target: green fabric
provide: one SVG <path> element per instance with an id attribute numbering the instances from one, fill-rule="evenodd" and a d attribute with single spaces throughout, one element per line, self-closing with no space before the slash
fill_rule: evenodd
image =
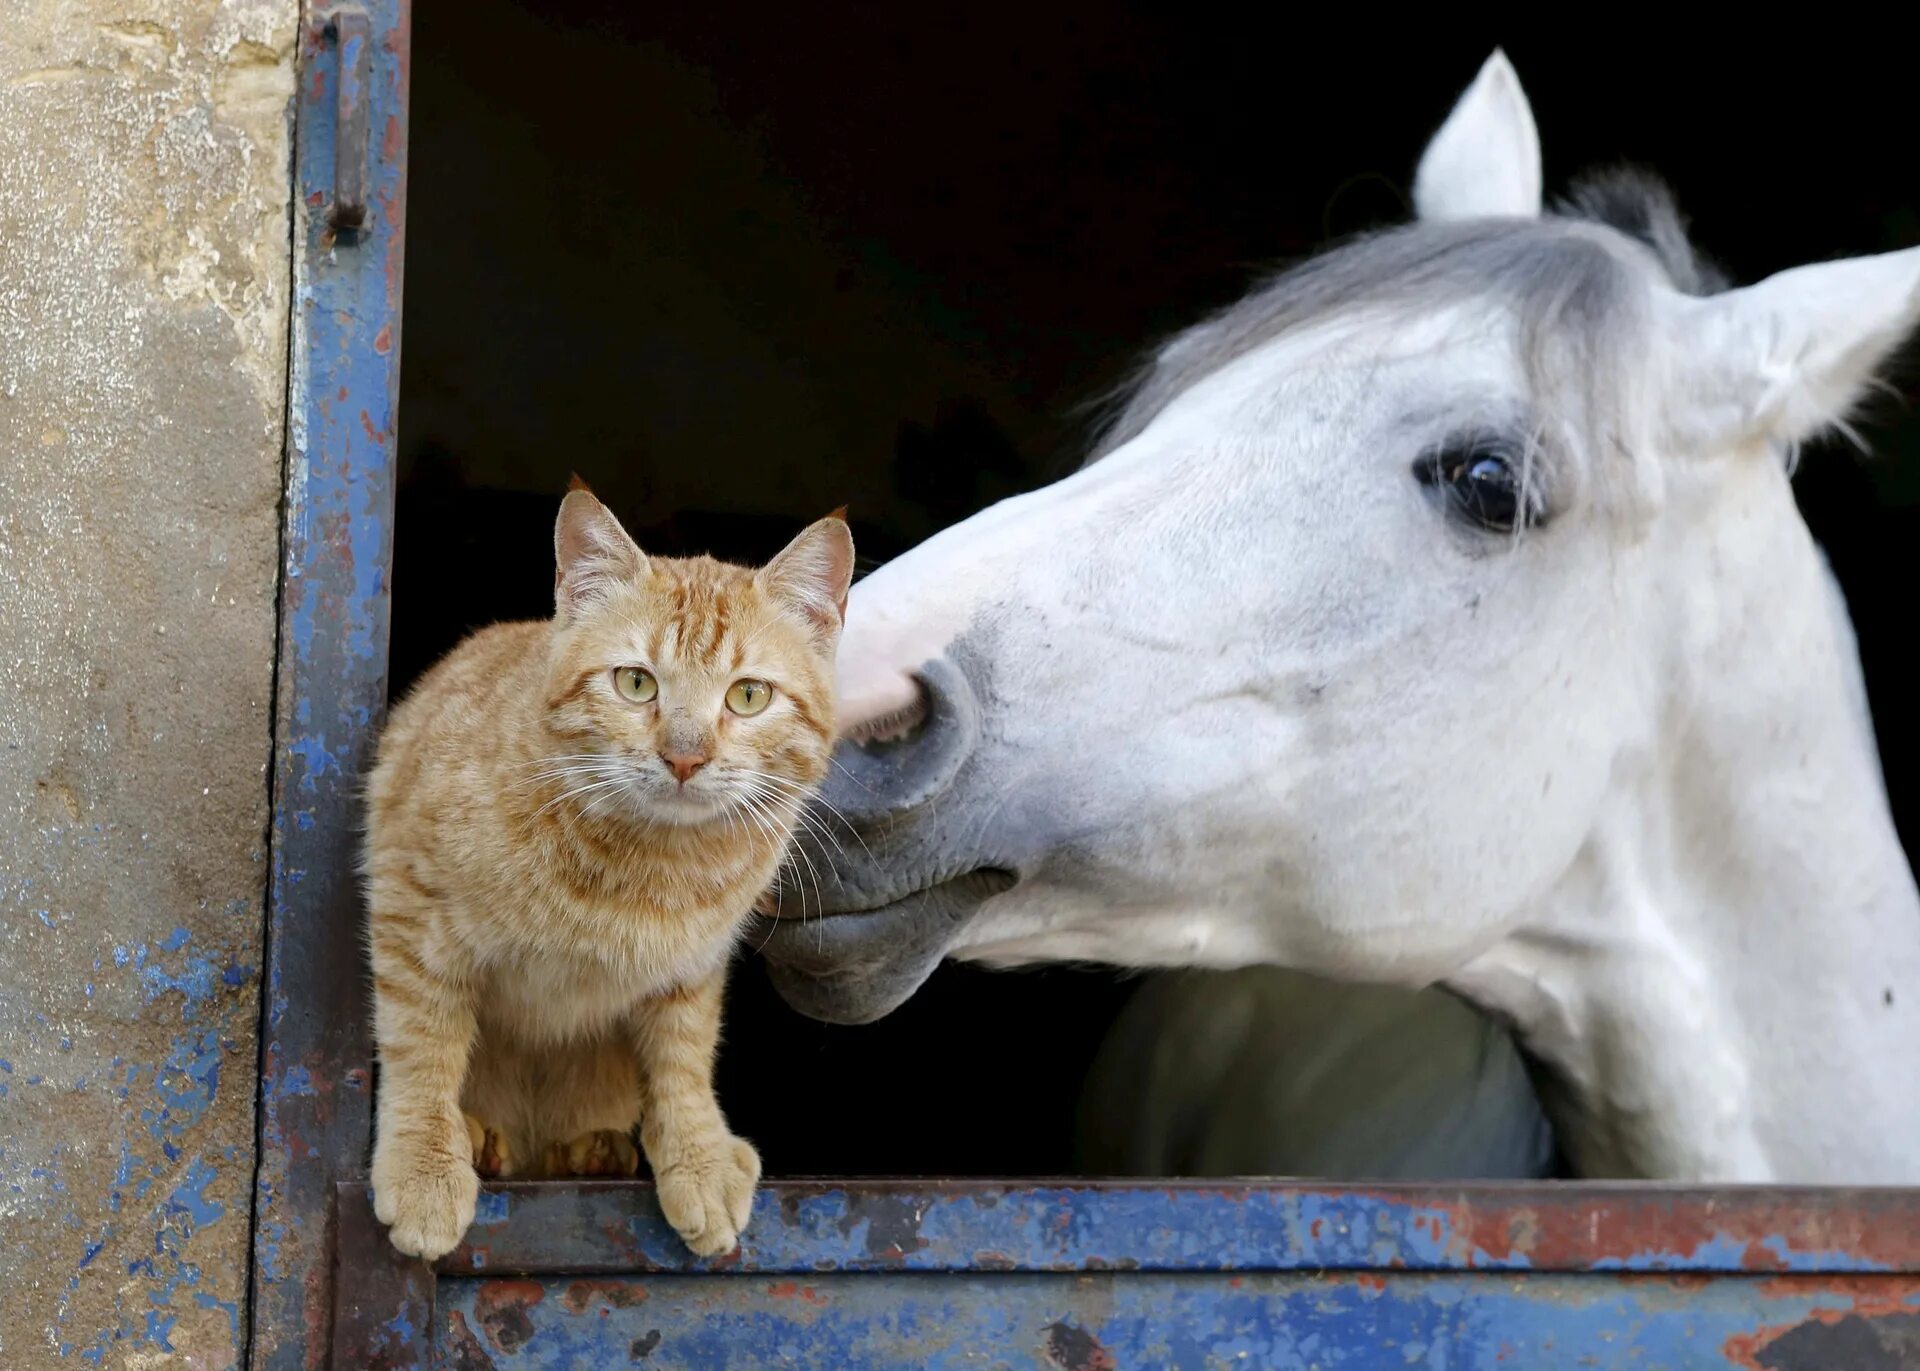
<path id="1" fill-rule="evenodd" d="M 1448 992 L 1339 984 L 1269 967 L 1230 972 L 1179 972 L 1149 978 L 1129 1002 L 1110 1032 L 1084 1088 L 1080 1109 L 1080 1164 L 1085 1173 L 1121 1176 L 1291 1176 L 1335 1180 L 1533 1179 L 1555 1172 L 1554 1142 L 1521 1054 L 1506 1031 Z"/>

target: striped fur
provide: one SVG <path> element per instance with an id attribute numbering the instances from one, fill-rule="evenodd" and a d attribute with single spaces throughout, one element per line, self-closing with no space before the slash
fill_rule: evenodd
<path id="1" fill-rule="evenodd" d="M 698 1253 L 730 1250 L 746 1217 L 760 1162 L 725 1125 L 711 1082 L 726 965 L 746 913 L 773 883 L 805 801 L 826 774 L 834 735 L 833 656 L 840 624 L 821 619 L 821 603 L 843 603 L 853 555 L 844 521 L 820 520 L 761 572 L 704 559 L 647 559 L 591 495 L 576 489 L 561 508 L 554 620 L 497 625 L 474 634 L 429 673 L 392 716 L 370 781 L 370 832 L 364 856 L 381 1083 L 373 1176 L 377 1210 L 400 1250 L 432 1259 L 454 1247 L 472 1217 L 478 1166 L 497 1176 L 632 1173 L 636 1126 L 668 1216 Z M 727 688 L 745 676 L 771 684 L 771 704 L 749 718 L 728 709 Z M 614 672 L 641 666 L 659 681 L 658 698 L 638 704 L 620 694 Z M 668 756 L 706 758 L 691 778 L 677 779 Z"/>

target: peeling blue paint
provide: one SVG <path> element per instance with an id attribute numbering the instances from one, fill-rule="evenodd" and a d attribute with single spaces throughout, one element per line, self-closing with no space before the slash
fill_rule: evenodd
<path id="1" fill-rule="evenodd" d="M 260 1166 L 256 1184 L 253 1364 L 260 1368 L 305 1367 L 315 1298 L 325 1307 L 330 1255 L 325 1247 L 333 1178 L 363 1166 L 371 1118 L 364 978 L 358 939 L 341 935 L 360 921 L 352 849 L 358 825 L 358 784 L 384 710 L 405 186 L 408 1 L 368 0 L 352 9 L 367 25 L 370 215 L 366 230 L 336 239 L 325 222 L 335 159 L 334 99 L 340 79 L 336 35 L 322 14 L 303 28 L 295 157 L 297 204 L 293 338 L 268 929 L 260 1082 Z"/>
<path id="2" fill-rule="evenodd" d="M 21 1082 L 71 1095 L 106 1094 L 132 1131 L 101 1140 L 101 1162 L 110 1159 L 109 1184 L 92 1207 L 75 1207 L 76 1175 L 86 1144 L 61 1143 L 37 1158 L 10 1160 L 4 1172 L 9 1191 L 24 1201 L 15 1211 L 76 1234 L 69 1268 L 60 1284 L 50 1334 L 66 1355 L 96 1365 L 117 1362 L 136 1349 L 163 1353 L 179 1346 L 182 1308 L 224 1308 L 229 1340 L 240 1335 L 238 1301 L 220 1298 L 235 1272 L 224 1260 L 214 1289 L 202 1265 L 206 1252 L 231 1250 L 228 1241 L 209 1248 L 201 1236 L 234 1219 L 223 1191 L 250 1168 L 251 1148 L 232 1145 L 207 1146 L 204 1131 L 218 1105 L 227 1056 L 247 1036 L 253 1011 L 252 980 L 223 976 L 222 968 L 239 963 L 222 949 L 226 924 L 211 939 L 179 925 L 151 944 L 128 938 L 93 963 L 111 962 L 110 986 L 133 992 L 102 999 L 117 1014 L 141 1007 L 141 1021 L 178 1024 L 157 1061 L 115 1054 L 103 1064 L 83 1053 L 80 1071 L 55 1066 L 79 1049 L 70 1033 L 51 1033 L 42 1013 L 0 1075 L 15 1078 L 21 1055 L 48 1068 L 18 1074 Z M 105 1324 L 77 1325 L 82 1294 L 99 1289 L 104 1271 L 112 1313 Z M 253 905 L 242 899 L 221 905 L 239 940 L 251 942 Z"/>
<path id="3" fill-rule="evenodd" d="M 505 1223 L 510 1214 L 510 1201 L 508 1195 L 496 1190 L 483 1190 L 476 1200 L 475 1224 L 483 1227 Z"/>
<path id="4" fill-rule="evenodd" d="M 1268 1371 L 1371 1371 L 1386 1365 L 1486 1371 L 1505 1366 L 1537 1371 L 1595 1367 L 1726 1365 L 1743 1350 L 1795 1332 L 1809 1356 L 1790 1365 L 1850 1365 L 1877 1338 L 1866 1318 L 1886 1319 L 1893 1349 L 1920 1327 L 1920 1291 L 1891 1287 L 1884 1304 L 1843 1289 L 1814 1288 L 1796 1296 L 1767 1290 L 1761 1281 L 1729 1276 L 1680 1288 L 1668 1277 L 1521 1276 L 1498 1280 L 1455 1276 L 1356 1280 L 1350 1276 L 1264 1273 L 1233 1279 L 1101 1273 L 1071 1277 L 1026 1274 L 871 1277 L 832 1275 L 801 1281 L 661 1275 L 643 1280 L 443 1281 L 434 1313 L 438 1345 L 451 1362 L 518 1369 L 624 1365 L 723 1366 L 819 1365 L 848 1371 L 909 1365 L 933 1371 L 992 1363 L 1096 1369 L 1253 1367 Z"/>

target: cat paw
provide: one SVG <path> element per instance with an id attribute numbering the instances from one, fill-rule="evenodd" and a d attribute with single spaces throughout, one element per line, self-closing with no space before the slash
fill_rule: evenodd
<path id="1" fill-rule="evenodd" d="M 670 1163 L 655 1168 L 657 1195 L 665 1216 L 692 1252 L 701 1257 L 715 1257 L 733 1250 L 750 1217 L 754 1191 L 761 1173 L 760 1157 L 750 1143 L 724 1131 L 681 1150 Z"/>
<path id="2" fill-rule="evenodd" d="M 432 1262 L 456 1248 L 474 1219 L 480 1179 L 468 1159 L 455 1151 L 439 1148 L 377 1147 L 371 1176 L 376 1218 L 388 1226 L 391 1243 L 402 1253 Z"/>
<path id="3" fill-rule="evenodd" d="M 582 1134 L 565 1143 L 549 1144 L 546 1153 L 546 1174 L 553 1177 L 632 1177 L 639 1171 L 640 1153 L 629 1133 L 612 1129 L 599 1129 Z"/>
<path id="4" fill-rule="evenodd" d="M 490 1180 L 502 1178 L 509 1173 L 512 1160 L 504 1135 L 498 1130 L 488 1126 L 469 1113 L 464 1118 L 470 1142 L 472 1165 L 480 1178 Z"/>

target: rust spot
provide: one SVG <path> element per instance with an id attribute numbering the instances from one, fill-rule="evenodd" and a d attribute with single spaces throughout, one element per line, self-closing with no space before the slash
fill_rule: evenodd
<path id="1" fill-rule="evenodd" d="M 364 430 L 368 437 L 374 444 L 379 445 L 384 442 L 383 435 L 375 426 L 368 412 L 363 409 L 360 413 L 360 417 Z"/>
<path id="2" fill-rule="evenodd" d="M 1376 1274 L 1363 1272 L 1354 1275 L 1354 1284 L 1360 1288 L 1378 1293 L 1385 1291 L 1387 1284 L 1385 1278 Z"/>
<path id="3" fill-rule="evenodd" d="M 1018 1263 L 1006 1253 L 990 1250 L 981 1250 L 972 1254 L 972 1263 L 981 1270 L 1008 1271 L 1018 1269 Z"/>
<path id="4" fill-rule="evenodd" d="M 1800 1323 L 1731 1338 L 1722 1350 L 1731 1365 L 1759 1371 L 1904 1371 L 1920 1363 L 1920 1312 L 1873 1319 L 1859 1314 L 1846 1314 L 1834 1319 L 1818 1314 Z"/>
<path id="5" fill-rule="evenodd" d="M 629 1308 L 644 1302 L 648 1297 L 647 1291 L 637 1284 L 616 1280 L 600 1280 L 582 1279 L 571 1282 L 561 1298 L 561 1303 L 568 1312 L 575 1314 L 584 1313 L 597 1300 L 615 1308 Z"/>
<path id="6" fill-rule="evenodd" d="M 515 1352 L 531 1338 L 535 1330 L 528 1311 L 544 1298 L 544 1290 L 538 1282 L 523 1280 L 494 1280 L 482 1284 L 476 1293 L 474 1305 L 475 1315 L 490 1344 L 497 1350 L 509 1354 Z"/>
<path id="7" fill-rule="evenodd" d="M 1782 1191 L 1776 1200 L 1717 1206 L 1712 1197 L 1675 1199 L 1653 1195 L 1608 1196 L 1602 1201 L 1576 1190 L 1562 1195 L 1530 1196 L 1524 1205 L 1503 1197 L 1435 1205 L 1408 1220 L 1411 1231 L 1444 1243 L 1450 1258 L 1477 1265 L 1522 1260 L 1535 1271 L 1588 1271 L 1601 1259 L 1689 1257 L 1708 1244 L 1737 1243 L 1747 1271 L 1773 1271 L 1790 1264 L 1794 1256 L 1838 1252 L 1857 1262 L 1903 1271 L 1920 1263 L 1920 1224 L 1908 1222 L 1912 1201 L 1898 1192 L 1831 1193 L 1803 1190 Z M 1380 1198 L 1404 1202 L 1404 1197 L 1382 1191 Z"/>
<path id="8" fill-rule="evenodd" d="M 462 1313 L 456 1310 L 452 1313 L 447 1335 L 448 1365 L 451 1371 L 495 1371 L 495 1364 L 467 1324 Z"/>
<path id="9" fill-rule="evenodd" d="M 386 121 L 382 141 L 382 158 L 390 163 L 396 160 L 404 142 L 404 135 L 402 127 L 397 117 L 389 115 Z"/>
<path id="10" fill-rule="evenodd" d="M 820 1294 L 813 1286 L 802 1286 L 792 1281 L 783 1281 L 769 1287 L 769 1295 L 775 1299 L 799 1299 L 807 1303 L 818 1305 L 828 1303 L 827 1298 Z"/>
<path id="11" fill-rule="evenodd" d="M 373 340 L 373 347 L 376 354 L 385 355 L 391 351 L 392 343 L 392 326 L 390 323 L 382 326 Z"/>
<path id="12" fill-rule="evenodd" d="M 1920 1280 L 1869 1277 L 1780 1277 L 1760 1283 L 1759 1290 L 1768 1299 L 1804 1299 L 1824 1294 L 1847 1299 L 1848 1307 L 1818 1310 L 1795 1322 L 1768 1326 L 1730 1338 L 1721 1349 L 1729 1364 L 1753 1371 L 1826 1371 L 1843 1367 L 1850 1371 L 1899 1371 L 1920 1364 Z"/>
<path id="13" fill-rule="evenodd" d="M 1049 1360 L 1065 1371 L 1117 1371 L 1117 1363 L 1112 1354 L 1091 1334 L 1076 1325 L 1061 1321 L 1048 1326 L 1045 1354 Z"/>
<path id="14" fill-rule="evenodd" d="M 385 260 L 383 264 L 383 276 L 387 298 L 397 312 L 400 302 L 400 285 L 402 278 L 404 258 L 404 201 L 397 214 L 390 196 L 383 192 L 379 196 L 383 218 L 391 227 Z"/>

